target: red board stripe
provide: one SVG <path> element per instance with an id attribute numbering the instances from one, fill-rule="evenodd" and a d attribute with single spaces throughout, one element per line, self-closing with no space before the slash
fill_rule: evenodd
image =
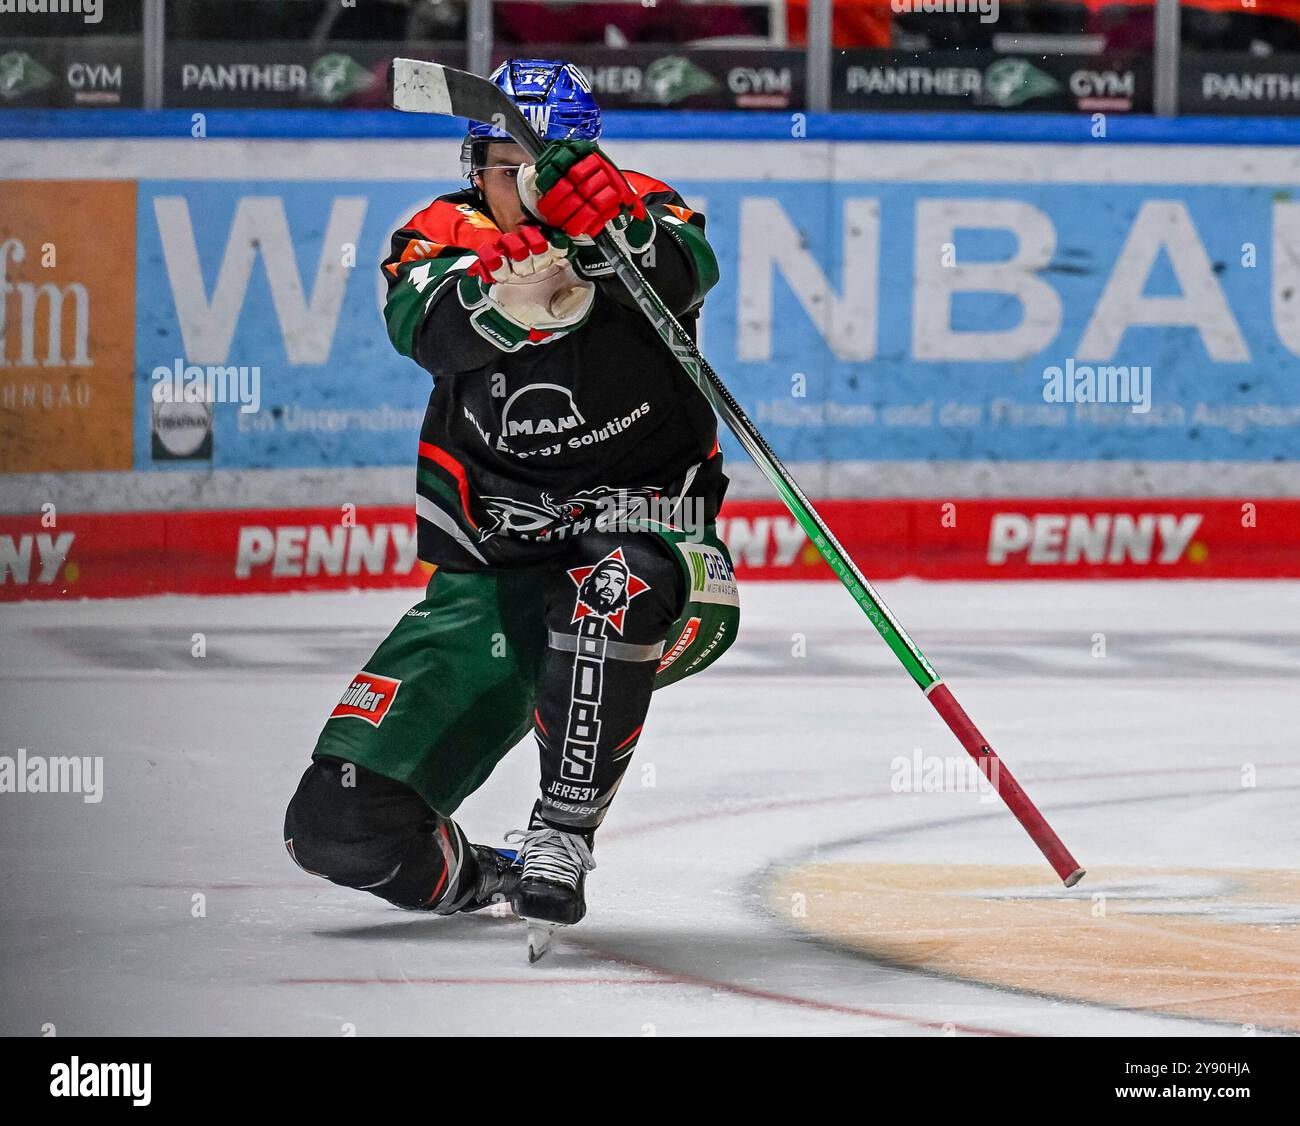
<path id="1" fill-rule="evenodd" d="M 929 579 L 1083 579 L 1156 577 L 1280 579 L 1300 577 L 1300 499 L 1149 498 L 1109 499 L 1016 498 L 1008 500 L 826 500 L 816 506 L 865 574 L 873 580 L 913 576 Z M 0 601 L 134 596 L 173 593 L 220 594 L 415 586 L 425 584 L 430 570 L 418 562 L 413 509 L 403 504 L 343 512 L 336 508 L 140 513 L 59 513 L 53 528 L 36 515 L 0 516 Z M 743 580 L 833 578 L 799 526 L 778 501 L 739 501 L 726 503 L 717 526 Z"/>

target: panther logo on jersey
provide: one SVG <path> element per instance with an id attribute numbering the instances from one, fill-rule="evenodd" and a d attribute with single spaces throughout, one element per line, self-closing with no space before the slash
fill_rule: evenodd
<path id="1" fill-rule="evenodd" d="M 575 525 L 588 522 L 588 527 L 605 527 L 643 511 L 661 491 L 658 487 L 623 489 L 606 486 L 597 486 L 556 502 L 548 493 L 539 494 L 540 505 L 507 497 L 481 497 L 491 524 L 482 537 L 484 541 L 493 535 L 501 534 L 526 540 L 544 542 L 552 536 L 561 538 Z"/>

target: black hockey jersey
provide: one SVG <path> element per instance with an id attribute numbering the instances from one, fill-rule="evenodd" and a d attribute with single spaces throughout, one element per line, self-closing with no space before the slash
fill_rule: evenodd
<path id="1" fill-rule="evenodd" d="M 389 286 L 384 315 L 394 347 L 429 371 L 435 380 L 421 432 L 416 476 L 419 558 L 449 570 L 526 565 L 539 561 L 568 539 L 625 514 L 679 523 L 714 519 L 725 488 L 715 415 L 706 399 L 685 374 L 613 274 L 590 263 L 579 268 L 597 284 L 591 314 L 583 326 L 551 341 L 502 352 L 474 329 L 455 289 L 479 246 L 500 234 L 476 190 L 465 190 L 440 197 L 393 235 L 391 256 L 381 266 Z M 640 268 L 692 337 L 704 296 L 718 278 L 717 262 L 704 236 L 704 219 L 663 182 L 634 172 L 625 173 L 658 225 L 653 258 Z"/>

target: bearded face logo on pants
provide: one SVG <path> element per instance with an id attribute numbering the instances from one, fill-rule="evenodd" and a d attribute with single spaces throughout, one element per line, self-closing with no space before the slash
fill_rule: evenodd
<path id="1" fill-rule="evenodd" d="M 630 572 L 623 555 L 622 548 L 617 548 L 594 566 L 575 568 L 568 571 L 578 589 L 573 622 L 577 623 L 587 616 L 595 616 L 609 623 L 618 633 L 622 635 L 625 612 L 631 599 L 649 589 L 649 584 Z"/>
<path id="2" fill-rule="evenodd" d="M 577 589 L 572 622 L 578 625 L 579 643 L 575 657 L 569 715 L 561 764 L 561 775 L 567 782 L 586 782 L 592 779 L 600 733 L 600 709 L 609 628 L 621 635 L 630 601 L 649 589 L 649 584 L 629 570 L 621 548 L 617 548 L 594 565 L 570 569 L 568 573 Z"/>

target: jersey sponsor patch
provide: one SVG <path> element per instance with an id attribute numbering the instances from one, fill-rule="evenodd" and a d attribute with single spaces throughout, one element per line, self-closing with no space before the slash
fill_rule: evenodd
<path id="1" fill-rule="evenodd" d="M 679 542 L 675 545 L 684 557 L 690 577 L 690 588 L 687 601 L 728 605 L 739 605 L 739 594 L 732 564 L 723 552 L 706 543 Z"/>
<path id="2" fill-rule="evenodd" d="M 387 714 L 403 681 L 363 672 L 355 677 L 328 719 L 351 717 L 359 718 L 378 728 Z"/>
<path id="3" fill-rule="evenodd" d="M 687 622 L 680 636 L 668 652 L 664 654 L 656 670 L 656 675 L 662 672 L 680 657 L 691 645 L 695 640 L 698 634 L 702 619 L 693 615 Z"/>

